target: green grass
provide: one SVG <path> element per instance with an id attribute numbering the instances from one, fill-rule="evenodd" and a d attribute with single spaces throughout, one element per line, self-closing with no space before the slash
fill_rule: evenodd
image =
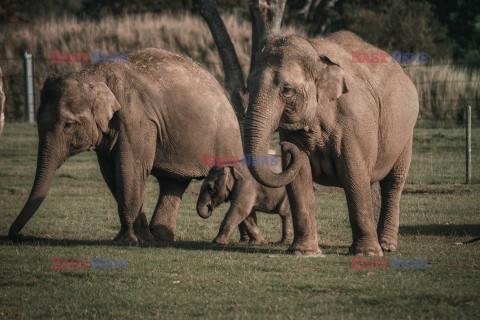
<path id="1" fill-rule="evenodd" d="M 121 319 L 157 318 L 168 319 L 200 318 L 217 319 L 310 319 L 314 318 L 347 319 L 377 318 L 382 319 L 441 318 L 474 319 L 480 311 L 480 242 L 463 245 L 454 244 L 480 235 L 480 129 L 473 130 L 473 148 L 474 184 L 464 186 L 464 132 L 459 129 L 420 129 L 416 131 L 411 171 L 401 205 L 399 250 L 386 256 L 429 260 L 429 267 L 425 270 L 351 270 L 351 257 L 345 254 L 352 238 L 343 190 L 318 186 L 315 192 L 318 229 L 325 258 L 298 258 L 285 255 L 286 246 L 272 243 L 280 240 L 280 217 L 259 213 L 259 225 L 269 244 L 258 246 L 239 245 L 237 232 L 233 232 L 228 246 L 211 245 L 227 207 L 218 208 L 209 220 L 200 219 L 195 212 L 195 204 L 200 182 L 193 182 L 185 194 L 178 217 L 177 240 L 174 244 L 159 243 L 145 246 L 119 246 L 111 241 L 120 228 L 116 206 L 101 175 L 93 152 L 81 154 L 70 159 L 60 168 L 47 198 L 23 231 L 29 241 L 14 245 L 6 239 L 8 229 L 26 201 L 34 177 L 37 141 L 35 126 L 7 123 L 0 147 L 0 318 L 51 319 Z M 51 270 L 51 257 L 74 258 L 90 258 L 97 256 L 116 259 L 128 258 L 128 270 Z M 158 196 L 158 188 L 154 179 L 149 177 L 145 201 L 146 212 L 151 214 Z"/>

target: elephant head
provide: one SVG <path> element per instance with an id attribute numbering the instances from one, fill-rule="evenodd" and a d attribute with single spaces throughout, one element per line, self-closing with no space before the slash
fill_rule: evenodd
<path id="1" fill-rule="evenodd" d="M 41 101 L 38 112 L 37 119 L 39 140 L 37 162 L 35 178 L 30 195 L 23 209 L 10 228 L 9 233 L 10 240 L 18 240 L 19 232 L 34 214 L 44 199 L 51 185 L 56 171 L 66 159 L 73 155 L 83 151 L 96 149 L 105 134 L 109 132 L 109 122 L 115 112 L 120 109 L 120 105 L 113 94 L 104 82 L 98 82 L 88 83 L 68 75 L 52 75 L 45 82 L 41 94 Z"/>
<path id="2" fill-rule="evenodd" d="M 197 212 L 199 216 L 205 219 L 210 217 L 215 207 L 229 200 L 231 192 L 232 192 L 235 182 L 243 179 L 242 175 L 236 166 L 213 166 L 202 185 L 197 203 Z M 207 207 L 209 211 L 205 212 L 205 207 Z"/>
<path id="3" fill-rule="evenodd" d="M 284 132 L 290 132 L 294 131 L 308 133 L 314 125 L 318 113 L 331 105 L 333 100 L 339 98 L 342 94 L 347 92 L 343 68 L 330 57 L 318 53 L 310 41 L 297 36 L 290 36 L 276 37 L 272 36 L 265 39 L 261 48 L 256 55 L 256 63 L 248 78 L 249 102 L 245 125 L 244 138 L 244 152 L 253 156 L 266 156 L 271 135 L 278 127 Z M 292 181 L 298 172 L 300 165 L 293 156 L 290 164 L 282 173 L 275 173 L 264 166 L 249 166 L 250 171 L 257 181 L 269 187 L 279 187 L 284 186 Z M 289 144 L 290 151 L 298 150 L 296 144 Z"/>

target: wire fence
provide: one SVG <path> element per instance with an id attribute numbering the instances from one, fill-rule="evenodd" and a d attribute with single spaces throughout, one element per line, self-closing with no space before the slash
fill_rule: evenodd
<path id="1" fill-rule="evenodd" d="M 465 131 L 466 105 L 470 105 L 472 109 L 472 162 L 473 166 L 472 177 L 472 183 L 480 183 L 480 170 L 476 170 L 480 165 L 480 129 L 478 125 L 480 118 L 480 69 L 471 68 L 467 65 L 447 63 L 445 64 L 419 65 L 404 65 L 404 69 L 416 85 L 419 94 L 420 108 L 420 114 L 417 123 L 414 142 L 414 151 L 409 179 L 409 183 L 463 183 L 465 179 Z M 0 59 L 0 64 L 4 73 L 3 81 L 6 98 L 6 109 L 7 127 L 9 121 L 22 121 L 26 118 L 25 103 L 25 84 L 22 57 L 12 59 Z M 78 71 L 84 68 L 88 64 L 74 63 L 53 63 L 47 59 L 35 59 L 35 106 L 38 107 L 41 88 L 48 74 Z M 214 62 L 210 61 L 206 62 L 198 61 L 223 82 L 223 74 L 220 61 Z M 249 61 L 242 61 L 242 66 L 248 75 Z M 32 152 L 25 150 L 26 155 L 32 156 Z M 5 150 L 0 154 L 1 158 L 6 155 Z"/>

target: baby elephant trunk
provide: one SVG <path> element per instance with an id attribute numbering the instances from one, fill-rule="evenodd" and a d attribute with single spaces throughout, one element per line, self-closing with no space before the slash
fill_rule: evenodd
<path id="1" fill-rule="evenodd" d="M 213 210 L 213 207 L 211 203 L 210 198 L 208 194 L 200 194 L 199 198 L 197 202 L 197 211 L 198 215 L 204 219 L 205 219 L 209 218 L 212 214 Z M 206 212 L 206 208 L 207 206 L 208 210 Z"/>

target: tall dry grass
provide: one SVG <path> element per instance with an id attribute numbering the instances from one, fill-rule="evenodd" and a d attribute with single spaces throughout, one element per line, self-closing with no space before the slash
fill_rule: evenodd
<path id="1" fill-rule="evenodd" d="M 0 63 L 5 75 L 4 81 L 7 98 L 6 105 L 6 119 L 21 119 L 24 113 L 23 108 L 23 67 L 22 56 L 25 51 L 35 54 L 37 98 L 40 89 L 47 75 L 56 72 L 76 71 L 86 66 L 85 64 L 51 64 L 51 51 L 74 52 L 89 52 L 93 51 L 112 52 L 120 52 L 147 47 L 163 48 L 174 52 L 181 53 L 202 64 L 221 81 L 223 81 L 222 65 L 215 44 L 207 26 L 200 17 L 184 14 L 180 15 L 166 14 L 159 15 L 145 14 L 119 17 L 108 16 L 99 21 L 80 21 L 73 17 L 64 16 L 38 21 L 30 25 L 7 27 L 0 31 Z M 426 123 L 438 122 L 456 124 L 463 119 L 463 111 L 466 103 L 465 99 L 471 99 L 476 119 L 480 119 L 479 96 L 480 72 L 471 72 L 466 68 L 451 66 L 439 67 L 414 67 L 405 69 L 417 85 L 421 102 L 420 120 Z M 231 14 L 223 17 L 246 76 L 249 68 L 251 44 L 251 27 L 249 21 L 242 21 Z M 292 28 L 284 28 L 283 33 L 304 33 Z"/>
<path id="2" fill-rule="evenodd" d="M 419 124 L 425 126 L 440 124 L 443 125 L 461 125 L 465 120 L 465 113 L 466 105 L 469 104 L 473 107 L 472 117 L 474 121 L 480 120 L 480 71 L 471 70 L 464 66 L 457 66 L 449 64 L 444 65 L 420 66 L 407 66 L 405 71 L 411 78 L 416 86 L 421 106 L 420 107 Z"/>

